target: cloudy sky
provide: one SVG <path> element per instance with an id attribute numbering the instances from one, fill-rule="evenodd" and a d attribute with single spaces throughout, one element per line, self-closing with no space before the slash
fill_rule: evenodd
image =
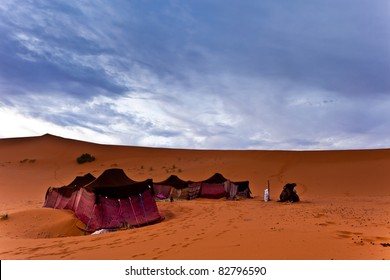
<path id="1" fill-rule="evenodd" d="M 295 150 L 377 148 L 390 148 L 390 0 L 196 0 L 188 1 L 149 0 L 31 1 L 0 0 L 0 138 L 39 135 L 50 133 L 65 137 L 110 144 L 206 149 L 291 149 Z"/>

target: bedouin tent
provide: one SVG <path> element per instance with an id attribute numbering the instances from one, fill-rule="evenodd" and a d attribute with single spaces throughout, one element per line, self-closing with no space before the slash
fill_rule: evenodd
<path id="1" fill-rule="evenodd" d="M 100 229 L 111 229 L 125 227 L 139 227 L 156 223 L 162 220 L 155 201 L 152 187 L 154 182 L 150 179 L 141 182 L 137 182 L 127 177 L 123 169 L 113 168 L 104 171 L 100 176 L 80 190 L 76 199 L 75 215 L 86 224 L 86 230 L 93 231 Z"/>
<path id="2" fill-rule="evenodd" d="M 178 176 L 174 175 L 170 175 L 166 180 L 158 182 L 153 182 L 153 186 L 155 197 L 159 199 L 165 199 L 170 197 L 179 198 L 187 198 L 187 197 L 189 182 L 181 179 Z"/>
<path id="3" fill-rule="evenodd" d="M 237 181 L 232 183 L 236 184 L 238 186 L 237 193 L 238 196 L 248 198 L 253 198 L 252 193 L 249 186 L 249 181 Z"/>
<path id="4" fill-rule="evenodd" d="M 75 200 L 79 189 L 90 183 L 96 179 L 92 174 L 88 173 L 82 176 L 77 176 L 72 182 L 65 186 L 57 188 L 51 187 L 47 190 L 45 197 L 45 201 L 43 207 L 61 209 L 69 209 L 74 211 Z"/>
<path id="5" fill-rule="evenodd" d="M 249 181 L 233 182 L 225 178 L 221 173 L 215 173 L 214 175 L 207 179 L 203 181 L 191 183 L 189 186 L 189 200 L 197 197 L 208 198 L 212 198 L 216 199 L 225 197 L 231 199 L 235 198 L 238 195 L 245 194 L 245 197 L 251 197 L 251 193 L 249 187 Z"/>

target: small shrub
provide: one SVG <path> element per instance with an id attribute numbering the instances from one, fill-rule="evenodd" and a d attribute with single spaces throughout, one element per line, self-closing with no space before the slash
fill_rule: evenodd
<path id="1" fill-rule="evenodd" d="M 95 157 L 89 154 L 89 153 L 85 153 L 83 154 L 77 158 L 77 162 L 80 164 L 87 162 L 91 162 L 95 160 Z"/>

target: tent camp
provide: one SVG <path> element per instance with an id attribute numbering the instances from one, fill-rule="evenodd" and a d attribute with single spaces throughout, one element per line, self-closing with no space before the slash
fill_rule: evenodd
<path id="1" fill-rule="evenodd" d="M 165 199 L 171 197 L 176 199 L 181 198 L 187 198 L 189 182 L 181 179 L 178 176 L 174 175 L 170 175 L 166 180 L 158 182 L 153 182 L 153 187 L 155 195 L 156 198 L 161 199 Z"/>
<path id="2" fill-rule="evenodd" d="M 251 192 L 249 188 L 249 181 L 233 182 L 225 178 L 221 173 L 215 173 L 214 175 L 207 179 L 203 181 L 191 183 L 189 186 L 189 200 L 198 197 L 207 198 L 211 198 L 216 199 L 225 197 L 231 199 L 235 198 L 238 195 L 242 195 L 245 197 L 251 197 Z"/>
<path id="3" fill-rule="evenodd" d="M 75 213 L 78 218 L 86 224 L 86 230 L 93 231 L 100 229 L 110 229 L 124 227 L 138 227 L 156 223 L 162 220 L 153 196 L 153 181 L 149 179 L 141 182 L 137 182 L 127 177 L 124 170 L 115 168 L 106 170 L 96 179 L 87 185 L 79 191 L 76 199 Z"/>
<path id="4" fill-rule="evenodd" d="M 43 207 L 61 209 L 69 209 L 74 211 L 75 200 L 79 189 L 90 183 L 96 179 L 92 174 L 88 173 L 83 176 L 77 176 L 72 182 L 65 186 L 57 188 L 50 187 L 47 191 L 45 197 L 45 201 Z"/>

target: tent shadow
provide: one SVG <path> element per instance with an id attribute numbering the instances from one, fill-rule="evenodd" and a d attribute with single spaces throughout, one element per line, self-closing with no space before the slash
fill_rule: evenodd
<path id="1" fill-rule="evenodd" d="M 163 210 L 165 211 L 161 211 L 161 214 L 163 217 L 164 218 L 163 221 L 168 221 L 175 218 L 176 216 L 172 211 L 168 210 Z"/>

